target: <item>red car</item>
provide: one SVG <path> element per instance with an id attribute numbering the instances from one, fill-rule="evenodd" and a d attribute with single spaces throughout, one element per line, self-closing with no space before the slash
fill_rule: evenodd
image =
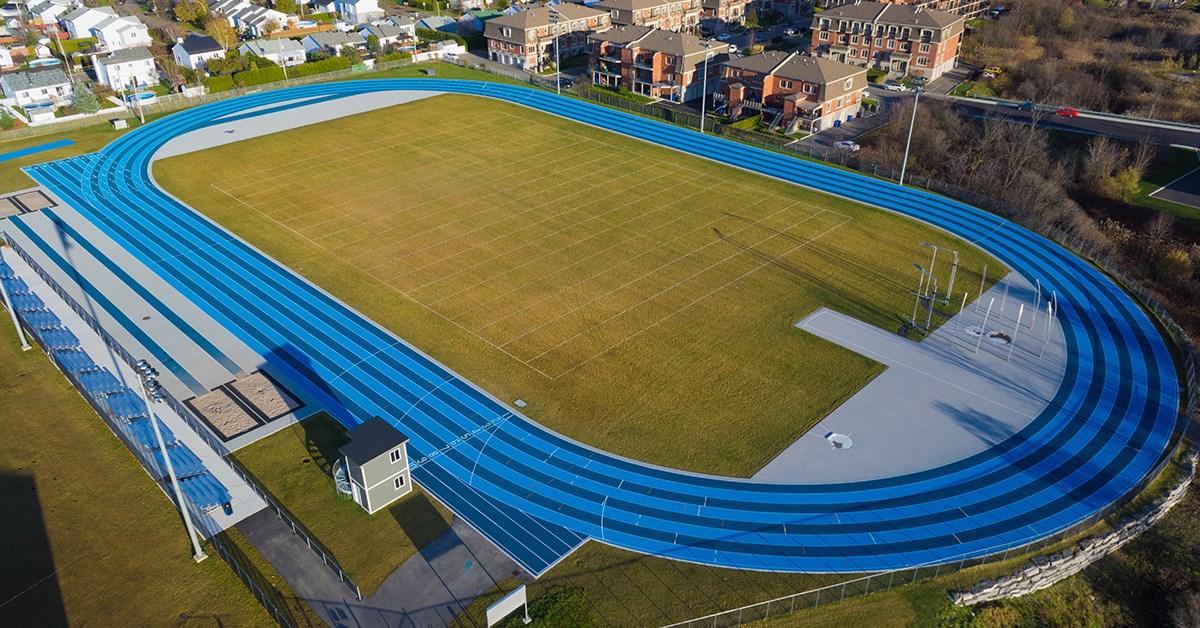
<path id="1" fill-rule="evenodd" d="M 1069 117 L 1076 117 L 1079 115 L 1078 110 L 1068 107 L 1057 109 L 1055 113 L 1058 115 Z"/>

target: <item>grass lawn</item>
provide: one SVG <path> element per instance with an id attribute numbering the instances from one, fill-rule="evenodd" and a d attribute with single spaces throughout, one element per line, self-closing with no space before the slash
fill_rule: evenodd
<path id="1" fill-rule="evenodd" d="M 337 494 L 331 477 L 332 467 L 340 457 L 338 449 L 349 441 L 342 426 L 327 415 L 321 413 L 237 451 L 234 455 L 277 500 L 281 503 L 331 551 L 337 561 L 361 588 L 364 595 L 372 594 L 393 570 L 449 528 L 450 512 L 438 502 L 429 498 L 418 488 L 386 509 L 370 515 L 352 501 Z"/>
<path id="2" fill-rule="evenodd" d="M 897 216 L 508 104 L 465 96 L 447 95 L 156 162 L 156 179 L 175 194 L 504 400 L 525 399 L 527 415 L 558 431 L 608 451 L 667 466 L 727 475 L 749 476 L 878 373 L 882 365 L 792 327 L 823 304 L 887 329 L 897 329 L 902 313 L 911 308 L 912 262 L 927 258 L 923 240 L 962 251 L 959 285 L 976 286 L 986 257 L 963 242 Z M 349 134 L 364 140 L 342 150 L 324 150 Z M 274 164 L 267 170 L 247 171 L 249 163 Z M 453 159 L 446 159 L 445 146 L 457 147 Z"/>
<path id="3" fill-rule="evenodd" d="M 0 625 L 45 625 L 164 626 L 196 622 L 234 626 L 268 626 L 273 624 L 251 594 L 210 547 L 208 560 L 196 565 L 181 519 L 162 492 L 103 422 L 38 349 L 21 352 L 10 325 L 0 331 L 0 409 L 0 488 L 0 536 L 3 540 L 0 569 Z"/>
<path id="4" fill-rule="evenodd" d="M 1200 209 L 1162 199 L 1151 197 L 1150 194 L 1200 166 L 1196 151 L 1171 147 L 1160 147 L 1158 156 L 1145 175 L 1139 185 L 1139 193 L 1130 200 L 1132 204 L 1154 210 L 1170 213 L 1187 220 L 1200 222 Z"/>

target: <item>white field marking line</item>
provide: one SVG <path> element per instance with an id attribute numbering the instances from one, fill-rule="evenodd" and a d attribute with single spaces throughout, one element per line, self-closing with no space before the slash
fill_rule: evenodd
<path id="1" fill-rule="evenodd" d="M 1148 195 L 1150 196 L 1154 196 L 1165 189 L 1168 188 L 1175 183 L 1183 179 L 1188 177 L 1197 172 L 1200 171 L 1200 167 L 1198 167 L 1173 180 L 1157 189 L 1153 192 Z"/>
<path id="2" fill-rule="evenodd" d="M 468 329 L 459 323 L 410 296 L 405 292 L 356 267 L 353 267 L 372 279 L 393 290 L 405 298 L 424 308 L 455 326 L 470 334 L 486 344 L 506 355 L 524 366 L 548 379 L 552 379 L 548 374 L 529 364 L 517 356 L 507 351 Z M 314 242 L 302 234 L 270 217 L 263 214 L 252 205 L 233 196 L 229 196 L 250 209 L 279 224 L 320 249 L 324 250 L 331 255 L 336 255 L 318 243 Z"/>
<path id="3" fill-rule="evenodd" d="M 444 249 L 450 243 L 502 225 L 508 222 L 516 222 L 513 227 L 488 240 L 473 242 L 468 240 L 466 247 L 430 261 L 420 266 L 410 266 L 393 275 L 389 276 L 388 280 L 400 280 L 429 268 L 443 264 L 460 256 L 550 222 L 564 218 L 581 210 L 570 200 L 577 196 L 586 196 L 594 190 L 612 185 L 610 180 L 602 179 L 585 188 L 570 188 L 577 183 L 572 179 L 548 188 L 543 188 L 523 198 L 538 196 L 562 187 L 568 188 L 566 193 L 548 198 L 543 202 L 535 204 L 516 203 L 524 210 L 498 217 L 489 222 L 418 249 L 407 252 L 408 256 L 416 256 L 426 251 Z M 597 203 L 620 194 L 625 190 L 617 190 L 598 198 L 594 198 L 587 203 Z M 540 211 L 544 208 L 561 210 L 539 217 Z M 482 207 L 476 214 L 495 211 L 495 207 Z M 622 165 L 616 165 L 610 169 L 619 169 Z M 608 172 L 608 168 L 596 172 Z M 384 265 L 380 262 L 373 268 Z"/>
<path id="4" fill-rule="evenodd" d="M 716 239 L 670 261 L 627 281 L 606 293 L 595 297 L 545 322 L 506 342 L 501 346 L 505 346 L 579 311 L 604 298 L 657 273 L 666 268 L 720 243 L 721 239 Z M 717 264 L 733 257 L 735 253 L 711 264 L 653 295 L 622 311 L 613 316 L 619 316 L 632 307 L 636 307 L 672 288 L 710 269 Z M 820 215 L 818 212 L 788 226 L 784 231 L 789 230 L 800 224 Z M 755 243 L 760 244 L 781 234 L 775 233 Z M 612 318 L 611 317 L 591 327 L 597 327 Z M 580 332 L 566 340 L 571 340 L 585 332 Z M 749 223 L 735 234 L 751 227 Z M 547 352 L 544 352 L 530 359 L 536 359 Z M 562 344 L 561 342 L 552 349 Z"/>
<path id="5" fill-rule="evenodd" d="M 613 266 L 603 268 L 567 286 L 560 287 L 554 294 L 548 295 L 531 302 L 516 310 L 511 310 L 502 318 L 490 321 L 476 330 L 481 332 L 486 328 L 522 314 L 526 311 L 584 284 L 593 281 L 602 275 L 620 269 L 681 239 L 706 230 L 719 222 L 723 216 L 719 216 L 712 221 L 660 244 L 628 258 Z M 669 266 L 674 263 L 699 251 L 705 247 L 698 247 L 671 260 L 646 273 L 643 277 L 647 277 Z M 763 217 L 764 221 L 783 212 L 791 210 L 795 206 L 780 209 Z M 620 286 L 603 294 L 598 298 L 605 298 L 626 286 Z M 733 232 L 738 233 L 752 225 L 747 225 Z M 508 294 L 522 290 L 525 286 L 511 290 Z M 565 270 L 571 268 L 572 264 L 560 270 Z M 463 313 L 468 313 L 476 308 Z"/>
<path id="6" fill-rule="evenodd" d="M 753 192 L 754 197 L 760 199 L 766 197 L 776 198 L 789 203 L 802 205 L 818 211 L 825 211 L 851 220 L 852 217 L 811 203 L 794 199 L 775 192 L 764 192 L 749 184 L 743 185 L 739 183 L 738 187 L 744 187 Z M 552 128 L 557 133 L 589 139 L 608 146 L 613 150 L 632 154 L 636 157 L 645 154 L 631 149 L 616 146 L 609 142 L 588 137 L 577 132 L 559 129 L 545 121 L 532 118 L 527 120 L 533 124 Z M 708 164 L 737 170 L 737 167 L 721 164 L 690 155 L 684 155 L 688 158 L 696 159 Z M 710 176 L 712 175 L 681 164 L 675 164 L 681 169 L 690 171 L 702 176 Z M 763 177 L 778 183 L 780 180 L 770 176 L 750 173 L 755 178 Z M 678 152 L 661 146 L 650 144 L 653 148 L 666 150 L 679 156 Z M 623 139 L 632 139 L 638 143 L 647 143 L 639 139 L 626 136 L 619 136 Z M 612 132 L 601 129 L 595 129 L 587 125 L 583 126 L 606 134 Z M 820 194 L 843 200 L 847 200 L 826 193 L 818 192 Z M 503 112 L 509 115 L 522 119 L 514 114 Z M 796 187 L 792 184 L 787 184 L 789 188 Z M 804 188 L 808 191 L 815 191 L 810 189 Z"/>
<path id="7" fill-rule="evenodd" d="M 344 246 L 353 246 L 398 231 L 406 231 L 405 237 L 388 244 L 394 247 L 457 223 L 468 222 L 477 217 L 495 211 L 495 206 L 488 199 L 496 199 L 496 204 L 508 205 L 525 198 L 537 196 L 547 190 L 571 185 L 571 178 L 545 188 L 535 188 L 523 196 L 504 198 L 514 190 L 508 187 L 496 189 L 492 192 L 460 199 L 456 202 L 447 202 L 447 198 L 440 198 L 435 194 L 431 194 L 428 200 L 407 208 L 402 212 L 381 212 L 373 219 L 335 231 L 328 231 L 323 237 L 334 237 L 347 230 L 369 232 L 358 239 L 342 241 Z M 397 217 L 403 217 L 416 216 L 412 219 L 398 224 L 388 223 L 381 229 L 372 232 L 361 228 L 373 222 L 392 221 Z M 537 177 L 525 180 L 524 185 L 534 185 L 544 180 L 562 176 L 563 172 L 549 171 Z M 407 229 L 421 221 L 429 222 L 430 226 L 421 231 L 408 233 Z M 603 155 L 571 166 L 583 168 L 604 160 Z M 431 219 L 448 214 L 453 220 L 439 222 Z M 368 248 L 354 257 L 379 253 Z M 441 207 L 434 212 L 420 212 L 426 206 Z M 474 208 L 474 212 L 463 215 L 456 215 L 460 210 Z M 602 167 L 602 173 L 619 166 Z M 497 218 L 486 226 L 495 224 L 504 219 Z M 378 211 L 376 207 L 368 211 Z"/>
<path id="8" fill-rule="evenodd" d="M 316 155 L 308 157 L 301 157 L 238 176 L 226 178 L 227 183 L 251 177 L 256 179 L 244 185 L 253 185 L 264 175 L 280 170 L 286 170 L 291 174 L 298 174 L 310 170 L 322 170 L 332 162 L 343 160 L 355 160 L 365 155 L 382 152 L 400 146 L 422 146 L 438 135 L 444 134 L 448 137 L 462 139 L 461 124 L 455 123 L 449 123 L 424 130 L 420 137 L 402 131 L 407 131 L 407 127 L 394 127 L 395 132 L 384 135 L 374 132 L 366 137 L 356 138 L 356 142 L 341 149 L 321 151 Z M 493 133 L 485 134 L 481 132 L 480 136 L 485 139 L 493 138 Z M 296 167 L 305 162 L 313 162 L 311 166 Z M 515 140 L 520 135 L 514 135 Z"/>
<path id="9" fill-rule="evenodd" d="M 453 273 L 441 276 L 415 289 L 420 290 L 465 272 L 471 271 L 482 265 L 494 263 L 498 259 L 511 256 L 515 258 L 521 250 L 552 238 L 556 238 L 593 221 L 599 221 L 644 199 L 640 197 L 636 197 L 625 203 L 612 206 L 604 212 L 591 214 L 583 212 L 582 206 L 577 206 L 565 212 L 548 217 L 464 250 L 434 263 L 439 264 L 448 259 L 452 259 L 479 247 L 516 235 L 527 229 L 541 224 L 546 221 L 566 216 L 578 212 L 587 217 L 579 222 L 571 222 L 565 226 L 513 247 L 506 247 L 502 253 L 493 255 L 472 265 L 463 267 Z M 669 189 L 656 191 L 662 193 L 682 186 L 691 185 L 695 180 L 674 183 Z M 582 240 L 575 238 L 567 245 L 545 255 L 555 254 L 563 249 L 578 245 Z M 585 205 L 602 202 L 615 194 L 611 194 L 605 197 L 588 201 Z M 617 228 L 615 224 L 598 233 L 604 233 Z M 585 237 L 584 240 L 594 237 L 599 234 L 595 234 Z M 636 215 L 632 220 L 638 219 Z"/>
<path id="10" fill-rule="evenodd" d="M 589 235 L 557 250 L 551 251 L 508 269 L 484 283 L 490 283 L 518 270 L 552 256 L 563 254 L 569 249 L 582 245 L 591 240 L 612 232 L 620 232 L 628 224 L 656 214 L 666 212 L 676 204 L 696 196 L 706 194 L 720 184 L 712 184 L 677 200 L 659 207 L 651 212 L 635 215 L 623 221 L 608 224 L 607 228 Z M 646 236 L 689 216 L 688 212 L 679 211 L 677 215 L 664 223 L 657 224 L 644 233 L 629 232 L 626 238 L 620 239 L 585 256 L 573 258 L 569 264 L 560 267 L 549 274 L 540 276 L 537 281 L 542 281 L 578 264 L 585 262 L 614 248 L 636 240 L 646 240 L 654 244 L 653 249 L 661 248 L 662 243 L 656 243 Z M 470 285 L 430 303 L 434 305 L 478 287 L 483 284 Z M 523 287 L 518 287 L 486 302 L 484 306 L 506 297 L 514 292 L 521 291 Z M 464 270 L 471 270 L 491 260 L 490 259 L 478 263 Z M 463 313 L 472 312 L 482 306 L 475 306 Z M 706 227 L 717 221 L 709 222 Z M 457 275 L 457 273 L 448 276 L 447 278 Z"/>
<path id="11" fill-rule="evenodd" d="M 440 206 L 444 204 L 447 193 L 458 192 L 461 187 L 459 180 L 452 176 L 435 176 L 441 173 L 442 167 L 433 165 L 443 156 L 432 151 L 425 168 L 410 168 L 406 173 L 420 175 L 437 183 L 418 183 L 399 176 L 392 185 L 384 186 L 378 185 L 378 180 L 396 177 L 395 170 L 386 168 L 379 171 L 361 172 L 348 184 L 342 186 L 351 190 L 361 190 L 359 194 L 341 193 L 339 202 L 333 209 L 348 206 L 355 209 L 351 211 L 331 212 L 328 207 L 316 208 L 296 217 L 300 219 L 318 212 L 332 216 L 327 219 L 310 223 L 313 228 L 320 228 L 329 223 L 349 221 L 355 223 L 350 227 L 324 231 L 331 237 L 349 229 L 357 229 L 372 222 L 387 218 L 393 214 L 388 213 L 363 221 L 351 220 L 361 214 L 370 214 L 378 211 L 377 205 L 386 203 L 396 196 L 419 186 L 427 200 L 407 209 L 410 214 L 427 205 Z M 487 160 L 478 160 L 474 163 L 457 163 L 465 171 L 473 172 L 473 176 L 484 177 L 495 174 L 501 176 L 507 171 L 529 160 L 550 159 L 549 155 L 560 150 L 566 150 L 578 146 L 574 144 L 560 147 L 551 151 L 487 168 Z M 556 172 L 550 171 L 534 179 L 528 179 L 526 183 L 553 176 Z M 575 156 L 585 154 L 586 150 L 576 151 Z M 421 214 L 428 216 L 437 214 Z"/>
<path id="12" fill-rule="evenodd" d="M 349 372 L 362 364 L 366 361 L 375 357 L 381 353 L 400 344 L 400 341 L 395 340 L 361 358 L 345 368 L 332 378 L 329 383 L 335 382 Z"/>
<path id="13" fill-rule="evenodd" d="M 231 194 L 212 184 L 214 188 L 229 196 L 232 199 L 277 224 L 318 248 L 325 251 L 331 255 L 336 255 L 334 252 L 321 245 L 297 230 L 283 223 L 259 210 L 251 204 Z"/>
<path id="14" fill-rule="evenodd" d="M 811 244 L 832 231 L 854 220 L 849 218 L 830 227 L 804 242 L 797 245 L 779 255 L 775 256 L 735 278 L 730 280 L 673 312 L 601 351 L 570 368 L 555 375 L 555 380 L 583 366 L 596 358 L 622 346 L 634 338 L 639 336 L 733 284 L 742 280 L 751 274 Z M 768 241 L 778 234 L 767 237 Z M 531 359 L 537 359 L 540 355 Z"/>

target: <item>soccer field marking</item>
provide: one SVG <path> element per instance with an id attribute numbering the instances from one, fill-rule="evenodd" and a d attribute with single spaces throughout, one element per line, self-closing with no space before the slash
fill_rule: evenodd
<path id="1" fill-rule="evenodd" d="M 515 247 L 508 248 L 498 254 L 449 275 L 442 275 L 412 290 L 421 290 L 483 264 L 494 262 L 497 258 L 516 255 L 523 248 L 532 246 L 545 240 L 563 235 L 570 230 L 594 221 L 602 219 L 644 200 L 638 196 L 623 204 L 612 206 L 605 211 L 590 215 L 584 220 L 572 223 Z M 627 194 L 628 189 L 617 191 L 604 197 L 587 201 L 584 205 L 576 206 L 558 214 L 548 216 L 538 221 L 524 225 L 513 231 L 505 233 L 490 240 L 472 245 L 472 247 L 411 270 L 411 272 L 416 272 L 424 268 L 441 264 L 473 250 L 503 239 L 509 238 L 525 230 L 551 220 L 576 212 L 583 213 L 584 206 L 603 201 L 614 196 Z M 695 179 L 674 183 L 670 189 L 691 184 Z M 582 241 L 577 239 L 566 246 L 575 246 Z M 618 227 L 611 226 L 600 233 L 606 233 Z M 562 250 L 558 249 L 546 255 L 556 254 Z M 635 216 L 632 220 L 636 220 L 642 216 Z"/>
<path id="2" fill-rule="evenodd" d="M 586 187 L 572 187 L 578 184 L 576 180 L 566 179 L 555 185 L 538 189 L 524 196 L 506 201 L 505 206 L 516 205 L 522 207 L 521 211 L 501 215 L 493 220 L 439 241 L 407 252 L 407 256 L 415 256 L 429 250 L 441 250 L 451 243 L 510 221 L 529 216 L 536 218 L 541 208 L 559 206 L 561 211 L 544 216 L 531 222 L 516 225 L 515 230 L 506 232 L 491 239 L 480 242 L 471 242 L 468 247 L 419 266 L 406 267 L 399 273 L 387 276 L 389 281 L 399 280 L 433 266 L 443 263 L 468 252 L 580 210 L 579 206 L 569 200 L 575 197 L 588 195 L 593 189 L 610 187 L 613 181 L 601 178 Z M 522 199 L 544 195 L 561 187 L 568 189 L 563 195 L 551 196 L 541 203 L 533 204 L 521 203 Z M 620 189 L 598 198 L 591 198 L 586 202 L 594 203 L 626 192 Z M 496 208 L 485 205 L 469 217 L 492 212 Z M 603 173 L 622 168 L 622 164 L 615 164 L 611 167 L 592 171 L 598 173 Z M 450 223 L 441 223 L 433 229 L 443 228 L 448 224 L 462 223 L 467 219 L 461 219 Z M 468 207 L 479 202 L 474 199 L 457 207 Z M 418 236 L 414 235 L 399 242 L 390 243 L 394 246 Z M 372 271 L 376 268 L 392 261 L 388 260 L 371 267 Z"/>
<path id="3" fill-rule="evenodd" d="M 506 270 L 498 276 L 488 280 L 490 282 L 549 257 L 563 253 L 567 249 L 583 244 L 592 239 L 622 229 L 630 223 L 644 218 L 650 215 L 668 211 L 673 208 L 675 204 L 692 197 L 707 193 L 719 185 L 715 183 L 696 191 L 669 204 L 664 204 L 651 213 L 633 216 L 621 222 L 610 225 L 608 229 L 595 233 L 562 249 L 548 252 L 541 256 L 529 260 L 524 263 Z M 631 239 L 646 239 L 647 233 L 658 231 L 680 220 L 690 217 L 687 212 L 677 211 L 676 216 L 664 223 L 657 224 L 646 233 L 628 233 L 629 238 L 618 240 L 583 257 L 574 258 L 571 263 L 556 269 L 548 275 L 543 275 L 538 279 L 543 280 L 556 275 L 581 263 L 585 262 L 614 248 L 628 243 Z M 461 313 L 466 314 L 523 290 L 519 287 L 511 290 L 480 305 L 475 306 Z M 431 302 L 434 305 L 474 289 L 478 285 L 469 285 L 461 289 Z M 685 234 L 680 235 L 658 244 L 655 249 L 674 241 Z M 473 270 L 487 261 L 472 266 L 467 270 Z M 699 228 L 704 228 L 716 223 L 718 219 Z"/>
<path id="4" fill-rule="evenodd" d="M 720 243 L 720 238 L 708 242 L 687 253 L 667 262 L 652 270 L 646 272 L 601 295 L 594 297 L 583 303 L 523 333 L 506 341 L 500 346 L 506 346 L 559 320 L 566 316 L 573 314 L 612 294 L 648 277 L 666 268 Z M 734 253 L 707 266 L 681 281 L 685 281 L 704 272 L 729 259 L 735 257 L 738 253 Z M 788 226 L 785 232 L 821 214 L 818 212 Z M 644 303 L 681 282 L 677 282 L 666 289 L 660 291 L 654 295 L 642 300 L 639 304 Z M 760 244 L 780 234 L 773 233 L 756 244 Z M 749 224 L 736 232 L 751 228 L 752 224 Z M 545 352 L 532 358 L 541 357 Z M 578 336 L 585 332 L 581 332 L 571 338 Z M 778 210 L 776 214 L 786 210 Z M 599 323 L 591 327 L 599 327 Z M 611 318 L 600 322 L 605 323 Z"/>
<path id="5" fill-rule="evenodd" d="M 768 265 L 775 263 L 784 257 L 804 248 L 836 229 L 852 221 L 844 220 L 822 231 L 816 235 L 778 255 L 772 256 L 767 260 L 704 294 L 647 326 L 630 334 L 615 344 L 600 351 L 571 367 L 555 375 L 555 379 L 575 370 L 583 365 L 640 335 L 666 321 Z M 601 325 L 615 319 L 700 274 L 743 253 L 745 249 L 741 249 L 733 254 L 684 279 L 606 319 L 594 327 Z M 528 361 L 531 362 L 540 358 L 563 345 L 588 332 L 580 332 L 535 356 Z M 781 234 L 772 234 L 751 246 L 757 246 L 777 237 L 781 237 Z M 808 218 L 789 227 L 786 231 L 808 220 Z"/>

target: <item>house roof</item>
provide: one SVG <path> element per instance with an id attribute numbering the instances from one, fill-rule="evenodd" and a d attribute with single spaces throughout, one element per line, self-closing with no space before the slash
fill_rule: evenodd
<path id="1" fill-rule="evenodd" d="M 828 18 L 866 21 L 874 23 L 902 26 L 920 26 L 939 29 L 963 22 L 964 17 L 936 10 L 920 8 L 911 5 L 876 2 L 855 2 L 826 10 L 815 17 L 819 20 Z"/>
<path id="2" fill-rule="evenodd" d="M 667 30 L 641 26 L 621 26 L 590 35 L 590 40 L 603 41 L 627 47 L 685 57 L 695 55 L 702 55 L 708 50 L 726 52 L 727 44 L 711 45 L 711 48 L 706 48 L 704 40 L 696 36 Z"/>
<path id="3" fill-rule="evenodd" d="M 779 51 L 769 51 L 728 61 L 724 64 L 728 67 L 764 74 L 769 74 L 791 80 L 827 86 L 826 98 L 831 98 L 856 89 L 866 86 L 866 68 L 847 64 L 823 58 Z M 854 79 L 850 90 L 844 89 L 844 79 Z"/>
<path id="4" fill-rule="evenodd" d="M 215 39 L 210 36 L 191 36 L 176 44 L 176 46 L 181 47 L 190 55 L 213 52 L 223 51 L 222 47 Z"/>
<path id="5" fill-rule="evenodd" d="M 117 50 L 104 58 L 97 57 L 97 62 L 106 65 L 112 65 L 120 63 L 126 63 L 139 61 L 152 60 L 153 56 L 148 47 L 140 46 Z"/>
<path id="6" fill-rule="evenodd" d="M 417 23 L 415 19 L 409 16 L 406 15 L 402 16 L 393 16 L 388 19 L 389 22 L 398 27 L 402 27 L 413 26 Z"/>
<path id="7" fill-rule="evenodd" d="M 494 18 L 489 20 L 485 23 L 489 34 L 501 27 L 509 27 L 515 30 L 524 31 L 550 26 L 552 22 L 551 18 L 552 12 L 556 12 L 566 19 L 571 21 L 605 16 L 606 12 L 574 4 L 563 4 L 552 7 L 541 6 Z"/>
<path id="8" fill-rule="evenodd" d="M 73 21 L 85 15 L 90 12 L 95 12 L 112 16 L 116 16 L 115 10 L 111 7 L 104 6 L 95 8 L 85 7 L 80 7 L 64 15 L 62 19 L 65 21 Z"/>
<path id="9" fill-rule="evenodd" d="M 263 39 L 253 40 L 243 43 L 238 50 L 246 49 L 251 53 L 260 56 L 266 57 L 270 55 L 283 55 L 289 53 L 303 53 L 305 49 L 298 41 L 284 38 L 277 39 Z"/>
<path id="10" fill-rule="evenodd" d="M 351 442 L 339 448 L 340 453 L 351 461 L 360 466 L 406 443 L 409 439 L 395 427 L 380 417 L 374 417 L 348 431 L 347 435 L 351 438 Z"/>
<path id="11" fill-rule="evenodd" d="M 370 35 L 374 35 L 381 40 L 407 36 L 407 31 L 391 24 L 384 23 L 379 25 L 373 25 L 363 28 L 359 32 L 364 39 Z"/>
<path id="12" fill-rule="evenodd" d="M 416 22 L 417 27 L 427 28 L 435 30 L 442 27 L 458 24 L 455 20 L 446 17 L 436 16 L 427 16 Z"/>
<path id="13" fill-rule="evenodd" d="M 504 12 L 496 10 L 489 10 L 478 9 L 465 12 L 479 21 L 484 21 L 504 16 Z"/>
<path id="14" fill-rule="evenodd" d="M 355 37 L 349 34 L 338 31 L 326 31 L 308 35 L 306 39 L 310 39 L 318 46 L 329 48 L 339 48 L 346 45 L 360 45 L 364 42 L 361 37 Z"/>
<path id="15" fill-rule="evenodd" d="M 593 5 L 597 8 L 607 10 L 630 11 L 641 10 L 668 5 L 670 0 L 604 0 Z"/>
<path id="16" fill-rule="evenodd" d="M 4 75 L 4 79 L 14 91 L 42 88 L 64 84 L 70 84 L 68 77 L 61 69 L 53 68 L 45 70 L 22 72 L 16 72 Z"/>

